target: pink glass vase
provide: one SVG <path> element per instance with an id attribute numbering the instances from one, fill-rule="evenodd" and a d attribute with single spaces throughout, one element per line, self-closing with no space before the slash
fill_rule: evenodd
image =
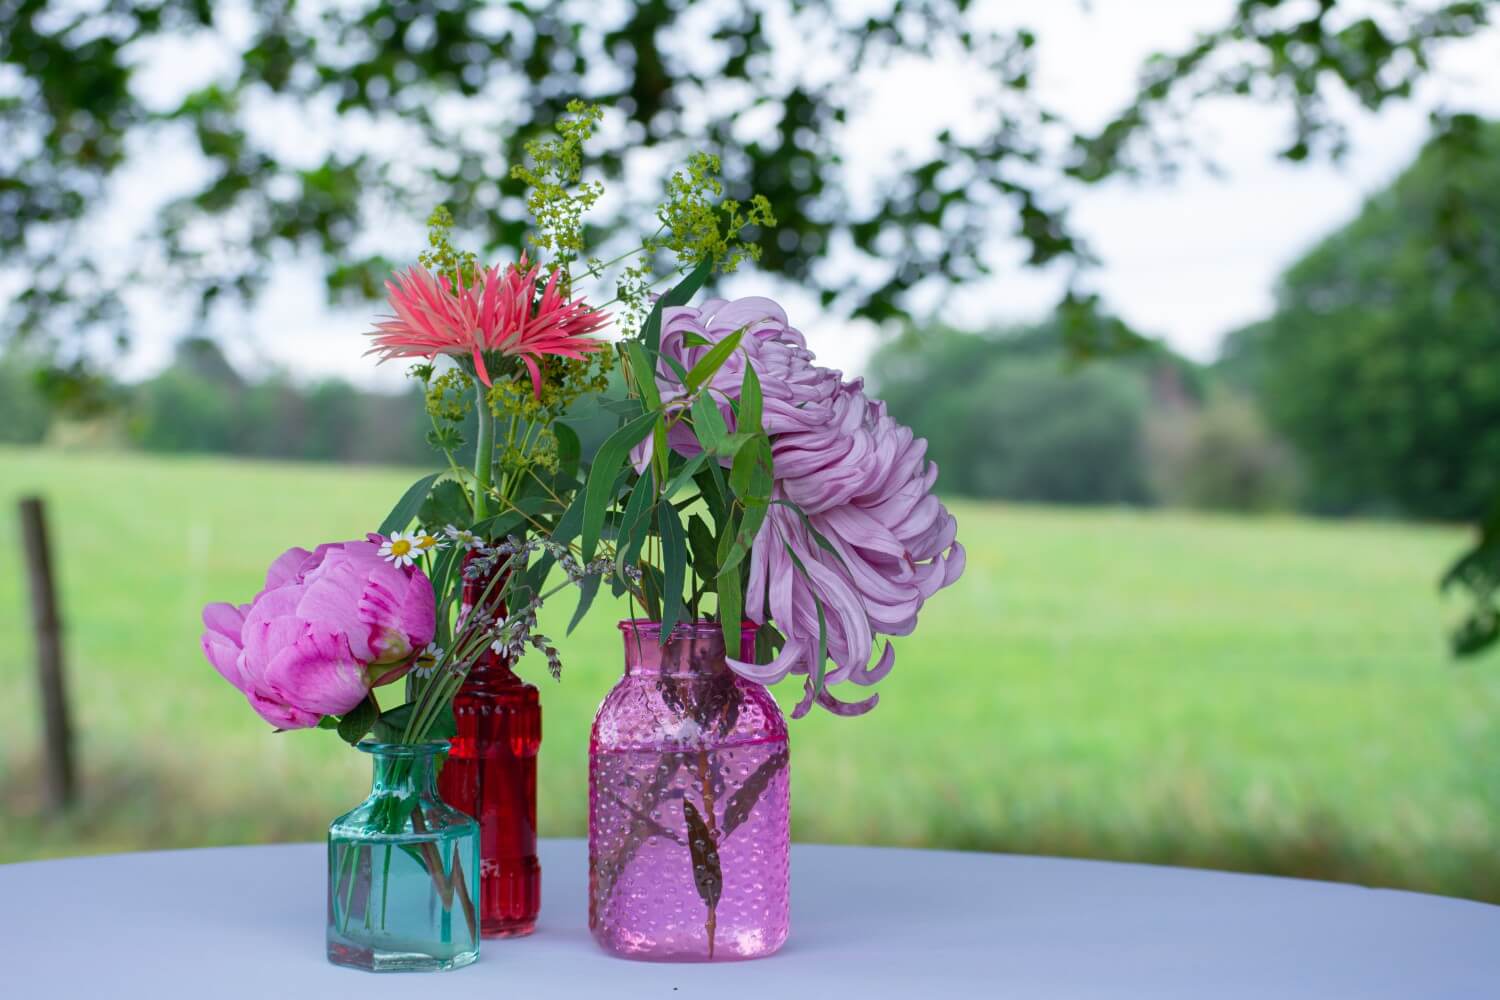
<path id="1" fill-rule="evenodd" d="M 448 759 L 437 780 L 443 800 L 478 820 L 480 831 L 480 891 L 481 933 L 486 937 L 516 937 L 533 932 L 540 907 L 540 871 L 536 841 L 537 805 L 536 766 L 541 737 L 541 712 L 537 688 L 517 677 L 506 658 L 488 649 L 475 661 L 453 702 L 457 730 Z M 484 594 L 483 580 L 464 581 L 464 604 L 472 606 Z"/>
<path id="2" fill-rule="evenodd" d="M 621 957 L 662 961 L 720 961 L 762 957 L 774 953 L 786 940 L 789 924 L 790 797 L 787 730 L 780 708 L 764 688 L 729 671 L 719 624 L 705 620 L 678 626 L 662 645 L 659 623 L 630 619 L 619 624 L 625 640 L 625 676 L 605 698 L 595 718 L 590 743 L 590 928 L 601 947 Z M 748 658 L 754 635 L 753 627 L 743 630 L 740 655 Z"/>

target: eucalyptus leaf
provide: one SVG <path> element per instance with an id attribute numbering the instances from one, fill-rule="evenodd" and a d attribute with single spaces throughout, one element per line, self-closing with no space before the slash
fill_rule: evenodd
<path id="1" fill-rule="evenodd" d="M 648 534 L 651 521 L 651 512 L 655 497 L 654 483 L 648 475 L 639 478 L 627 502 L 616 543 L 617 570 L 634 563 Z"/>
<path id="2" fill-rule="evenodd" d="M 576 431 L 568 424 L 561 421 L 557 421 L 552 424 L 552 430 L 557 442 L 559 473 L 569 478 L 573 478 L 577 476 L 581 459 L 581 441 Z"/>
<path id="3" fill-rule="evenodd" d="M 727 515 L 728 507 L 728 493 L 722 472 L 717 463 L 706 463 L 705 468 L 694 474 L 693 478 L 699 489 L 699 494 L 706 506 L 716 526 L 722 526 Z"/>
<path id="4" fill-rule="evenodd" d="M 356 744 L 370 731 L 372 725 L 376 723 L 378 710 L 372 698 L 367 697 L 342 717 L 337 724 L 337 731 L 340 738 L 351 745 Z"/>
<path id="5" fill-rule="evenodd" d="M 738 650 L 740 645 L 740 628 L 743 615 L 743 594 L 739 567 L 735 566 L 728 569 L 721 568 L 716 575 L 716 590 L 718 597 L 720 623 L 726 650 Z M 732 520 L 724 529 L 720 539 L 720 566 L 733 543 L 734 524 Z"/>
<path id="6" fill-rule="evenodd" d="M 702 393 L 693 402 L 691 408 L 693 431 L 698 441 L 706 452 L 716 452 L 728 433 L 727 427 L 718 405 L 711 397 L 709 393 Z"/>
<path id="7" fill-rule="evenodd" d="M 735 453 L 730 474 L 730 487 L 736 496 L 744 500 L 755 499 L 764 503 L 768 502 L 773 485 L 773 460 L 768 438 L 763 435 L 758 435 L 746 441 Z"/>
<path id="8" fill-rule="evenodd" d="M 379 526 L 379 533 L 386 536 L 405 529 L 417 515 L 433 484 L 444 473 L 438 472 L 421 478 L 409 487 Z"/>
<path id="9" fill-rule="evenodd" d="M 385 743 L 400 743 L 415 707 L 414 702 L 407 702 L 388 711 L 382 712 L 374 723 L 372 734 L 377 741 Z"/>
<path id="10" fill-rule="evenodd" d="M 692 479 L 708 458 L 707 453 L 701 453 L 687 460 L 679 471 L 668 481 L 661 494 L 662 499 L 670 500 L 687 482 Z"/>
<path id="11" fill-rule="evenodd" d="M 578 534 L 581 528 L 585 494 L 585 490 L 578 490 L 567 508 L 559 519 L 551 534 L 551 541 L 565 546 L 573 540 Z"/>
<path id="12" fill-rule="evenodd" d="M 665 307 L 686 305 L 707 280 L 713 269 L 713 258 L 706 258 L 673 287 L 656 301 L 642 328 L 641 341 L 646 350 L 653 355 L 659 353 L 663 311 Z"/>
<path id="13" fill-rule="evenodd" d="M 819 547 L 831 554 L 842 564 L 844 559 L 829 540 L 813 525 L 808 516 L 795 502 L 778 498 L 770 501 L 770 503 L 784 506 L 792 510 L 798 515 L 804 526 Z"/>
<path id="14" fill-rule="evenodd" d="M 725 808 L 720 840 L 727 838 L 747 820 L 772 779 L 787 766 L 789 759 L 788 749 L 784 745 L 761 763 L 730 797 Z"/>
<path id="15" fill-rule="evenodd" d="M 661 621 L 661 641 L 664 646 L 669 638 L 672 630 L 683 615 L 683 589 L 686 583 L 687 551 L 685 535 L 676 510 L 670 503 L 657 504 L 658 523 L 662 546 L 663 588 L 663 603 Z"/>
<path id="16" fill-rule="evenodd" d="M 715 559 L 716 544 L 710 529 L 700 516 L 693 514 L 688 518 L 687 533 L 691 551 L 691 565 L 696 576 L 706 583 L 711 583 L 717 575 L 717 567 Z"/>
<path id="17" fill-rule="evenodd" d="M 709 382 L 738 347 L 745 331 L 741 328 L 718 342 L 703 355 L 687 374 L 683 382 L 688 392 L 696 392 L 703 385 Z"/>
<path id="18" fill-rule="evenodd" d="M 430 726 L 425 734 L 416 734 L 421 738 L 427 740 L 450 740 L 457 735 L 457 725 L 451 700 L 436 713 Z"/>
<path id="19" fill-rule="evenodd" d="M 422 524 L 433 531 L 449 524 L 459 527 L 469 527 L 473 519 L 473 512 L 468 493 L 461 484 L 451 479 L 446 479 L 434 484 L 419 510 L 418 516 Z"/>
<path id="20" fill-rule="evenodd" d="M 660 416 L 659 412 L 647 412 L 618 429 L 601 446 L 591 469 L 585 490 L 580 542 L 583 563 L 589 562 L 594 556 L 604 522 L 605 512 L 614 497 L 616 477 L 627 459 L 632 448 L 648 435 Z"/>
<path id="21" fill-rule="evenodd" d="M 683 807 L 696 889 L 711 915 L 722 895 L 723 879 L 719 855 L 713 838 L 701 813 L 690 799 L 683 798 Z"/>
<path id="22" fill-rule="evenodd" d="M 584 619 L 598 592 L 602 577 L 598 574 L 590 574 L 582 579 L 579 584 L 579 599 L 573 615 L 567 627 L 566 634 L 571 635 L 579 623 Z"/>
<path id="23" fill-rule="evenodd" d="M 737 412 L 736 432 L 757 434 L 763 433 L 763 395 L 759 379 L 753 365 L 746 363 L 744 370 Z"/>
<path id="24" fill-rule="evenodd" d="M 631 373 L 645 410 L 661 409 L 660 395 L 655 376 L 655 367 L 651 363 L 642 345 L 635 341 L 627 341 L 623 346 L 631 368 Z"/>

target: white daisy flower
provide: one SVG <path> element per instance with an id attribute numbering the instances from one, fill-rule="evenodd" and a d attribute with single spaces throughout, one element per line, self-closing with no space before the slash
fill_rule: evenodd
<path id="1" fill-rule="evenodd" d="M 426 529 L 419 527 L 410 537 L 419 552 L 433 552 L 442 548 L 445 543 L 437 534 Z"/>
<path id="2" fill-rule="evenodd" d="M 446 652 L 435 643 L 429 643 L 418 655 L 411 671 L 414 676 L 425 679 L 432 676 L 437 671 L 437 665 Z"/>
<path id="3" fill-rule="evenodd" d="M 398 567 L 409 567 L 413 565 L 419 552 L 414 535 L 398 531 L 393 533 L 381 543 L 378 554 L 389 562 Z"/>
<path id="4" fill-rule="evenodd" d="M 472 551 L 483 547 L 484 543 L 472 530 L 465 528 L 459 528 L 451 523 L 444 528 L 444 532 L 454 544 L 464 549 Z"/>

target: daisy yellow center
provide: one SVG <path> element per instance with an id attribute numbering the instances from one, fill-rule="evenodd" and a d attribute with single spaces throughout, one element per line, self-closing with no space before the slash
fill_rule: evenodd
<path id="1" fill-rule="evenodd" d="M 404 539 L 392 541 L 390 546 L 391 555 L 397 557 L 406 555 L 412 550 L 412 543 Z"/>
<path id="2" fill-rule="evenodd" d="M 428 535 L 422 535 L 417 540 L 417 544 L 419 548 L 426 549 L 430 548 L 437 544 L 437 540 L 434 536 Z"/>

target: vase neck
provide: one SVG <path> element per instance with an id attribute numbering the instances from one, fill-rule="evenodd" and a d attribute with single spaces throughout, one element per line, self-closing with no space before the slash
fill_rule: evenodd
<path id="1" fill-rule="evenodd" d="M 448 745 L 445 740 L 418 744 L 383 744 L 361 743 L 358 748 L 371 755 L 373 768 L 372 781 L 372 795 L 391 794 L 405 796 L 414 794 L 436 796 L 436 764 L 448 754 Z"/>
<path id="2" fill-rule="evenodd" d="M 619 625 L 624 640 L 625 672 L 627 676 L 666 676 L 689 677 L 710 676 L 727 672 L 726 651 L 720 623 L 705 619 L 677 625 L 666 640 L 662 641 L 660 622 L 636 619 L 621 621 Z M 745 658 L 748 649 L 753 649 L 754 626 L 746 623 L 748 627 L 742 629 L 741 649 L 736 651 L 740 658 Z"/>
<path id="3" fill-rule="evenodd" d="M 509 659 L 487 648 L 476 660 L 469 669 L 462 686 L 466 690 L 473 691 L 478 690 L 491 691 L 519 687 L 527 684 L 513 670 Z"/>

